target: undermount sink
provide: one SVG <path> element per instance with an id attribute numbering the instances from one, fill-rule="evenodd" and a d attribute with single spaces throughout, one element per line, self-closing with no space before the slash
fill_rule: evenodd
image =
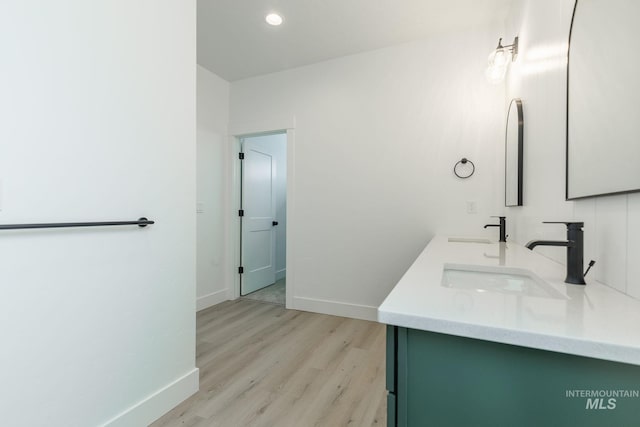
<path id="1" fill-rule="evenodd" d="M 490 240 L 482 238 L 477 238 L 449 237 L 447 242 L 464 243 L 475 243 L 486 244 L 490 244 L 491 242 Z"/>
<path id="2" fill-rule="evenodd" d="M 469 265 L 445 264 L 443 273 L 442 282 L 442 287 L 470 290 L 474 290 L 478 292 L 495 292 L 512 295 L 519 295 L 533 297 L 559 299 L 566 299 L 568 298 L 528 270 L 515 268 L 503 268 Z"/>

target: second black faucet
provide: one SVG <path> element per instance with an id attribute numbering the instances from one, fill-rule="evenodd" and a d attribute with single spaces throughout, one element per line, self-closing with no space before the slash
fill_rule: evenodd
<path id="1" fill-rule="evenodd" d="M 499 218 L 499 224 L 488 224 L 484 226 L 485 229 L 489 227 L 499 227 L 500 229 L 500 234 L 499 241 L 502 242 L 506 242 L 507 235 L 506 234 L 506 217 L 504 216 L 493 216 L 493 218 Z"/>

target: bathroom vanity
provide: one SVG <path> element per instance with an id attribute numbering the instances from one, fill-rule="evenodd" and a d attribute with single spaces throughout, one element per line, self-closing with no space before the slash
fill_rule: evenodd
<path id="1" fill-rule="evenodd" d="M 480 239 L 454 239 L 438 236 L 431 241 L 378 309 L 378 320 L 387 325 L 387 358 L 388 426 L 395 426 L 575 426 L 637 426 L 640 422 L 640 302 L 587 278 L 587 286 L 564 284 L 565 267 L 515 243 L 493 243 Z"/>

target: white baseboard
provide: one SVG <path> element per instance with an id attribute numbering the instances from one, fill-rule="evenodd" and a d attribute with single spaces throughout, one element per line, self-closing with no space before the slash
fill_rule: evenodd
<path id="1" fill-rule="evenodd" d="M 377 321 L 377 307 L 339 302 L 312 298 L 298 297 L 293 297 L 293 309 L 352 318 L 373 321 Z"/>
<path id="2" fill-rule="evenodd" d="M 103 426 L 114 427 L 134 427 L 147 426 L 175 407 L 183 401 L 198 391 L 199 387 L 199 369 L 195 368 L 185 375 L 154 393 L 105 423 Z"/>
<path id="3" fill-rule="evenodd" d="M 227 289 L 222 289 L 224 290 L 217 291 L 197 298 L 196 305 L 196 312 L 218 304 L 227 300 Z"/>
<path id="4" fill-rule="evenodd" d="M 286 276 L 286 269 L 287 268 L 276 271 L 275 276 L 275 280 L 277 281 L 285 278 Z"/>

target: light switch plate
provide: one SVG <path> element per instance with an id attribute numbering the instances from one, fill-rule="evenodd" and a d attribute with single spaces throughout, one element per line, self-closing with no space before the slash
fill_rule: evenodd
<path id="1" fill-rule="evenodd" d="M 196 205 L 196 212 L 199 213 L 203 213 L 204 211 L 204 203 L 200 202 L 199 201 Z"/>

